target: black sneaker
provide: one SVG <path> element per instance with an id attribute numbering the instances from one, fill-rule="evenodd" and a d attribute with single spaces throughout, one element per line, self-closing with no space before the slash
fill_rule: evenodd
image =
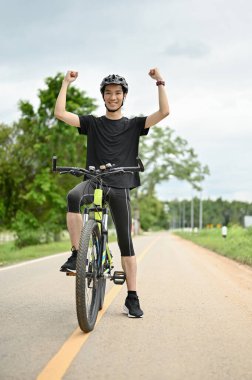
<path id="1" fill-rule="evenodd" d="M 140 307 L 138 296 L 134 295 L 135 296 L 128 297 L 126 298 L 124 307 L 123 308 L 124 313 L 125 313 L 131 318 L 142 318 L 144 313 L 143 312 Z"/>
<path id="2" fill-rule="evenodd" d="M 72 248 L 72 254 L 65 263 L 61 266 L 60 271 L 65 272 L 74 272 L 76 271 L 76 267 L 77 255 L 78 251 Z"/>

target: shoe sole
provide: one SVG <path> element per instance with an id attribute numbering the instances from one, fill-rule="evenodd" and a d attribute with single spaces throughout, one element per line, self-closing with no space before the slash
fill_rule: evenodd
<path id="1" fill-rule="evenodd" d="M 74 270 L 66 268 L 61 268 L 60 271 L 66 273 L 76 273 L 76 270 Z"/>
<path id="2" fill-rule="evenodd" d="M 125 304 L 123 307 L 123 312 L 125 315 L 126 313 L 128 317 L 131 318 L 143 318 L 143 316 L 144 314 L 140 316 L 135 316 L 130 314 L 129 311 L 129 310 L 126 306 Z"/>

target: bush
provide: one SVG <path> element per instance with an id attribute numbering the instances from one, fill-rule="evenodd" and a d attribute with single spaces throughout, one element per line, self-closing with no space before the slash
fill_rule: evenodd
<path id="1" fill-rule="evenodd" d="M 16 215 L 15 221 L 13 222 L 12 227 L 14 231 L 16 236 L 15 245 L 20 248 L 25 246 L 32 245 L 40 244 L 41 242 L 43 233 L 41 228 L 40 228 L 38 220 L 30 213 L 26 213 L 26 214 L 21 211 L 18 211 Z"/>

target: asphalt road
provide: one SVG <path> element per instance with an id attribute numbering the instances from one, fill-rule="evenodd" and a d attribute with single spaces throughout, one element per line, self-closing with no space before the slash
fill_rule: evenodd
<path id="1" fill-rule="evenodd" d="M 0 270 L 1 307 L 0 380 L 56 380 L 61 378 L 65 380 L 108 379 L 157 380 L 252 380 L 252 270 L 246 267 L 166 233 L 161 233 L 137 237 L 134 241 L 138 259 L 138 291 L 142 307 L 145 313 L 144 319 L 130 319 L 121 312 L 126 293 L 126 286 L 119 287 L 109 283 L 104 313 L 99 314 L 99 320 L 93 332 L 89 334 L 83 334 L 78 327 L 75 310 L 74 287 L 75 278 L 70 278 L 57 271 L 69 254 L 61 254 Z M 117 246 L 113 244 L 113 252 L 117 259 L 119 269 L 119 254 Z"/>

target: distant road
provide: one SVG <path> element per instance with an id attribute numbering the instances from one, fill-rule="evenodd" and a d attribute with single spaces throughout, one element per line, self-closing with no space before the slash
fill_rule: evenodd
<path id="1" fill-rule="evenodd" d="M 0 270 L 1 303 L 0 380 L 56 380 L 62 378 L 66 380 L 108 379 L 127 380 L 252 380 L 252 270 L 168 233 L 158 233 L 135 238 L 134 242 L 139 262 L 138 267 L 138 286 L 141 305 L 145 313 L 144 318 L 137 320 L 129 319 L 121 312 L 126 293 L 125 285 L 121 289 L 109 282 L 106 304 L 107 309 L 99 316 L 100 320 L 91 334 L 85 335 L 78 328 L 75 309 L 74 288 L 74 278 L 69 278 L 59 272 L 59 268 L 69 254 L 61 254 Z M 117 246 L 113 244 L 113 252 L 117 259 L 119 269 L 119 254 Z"/>

